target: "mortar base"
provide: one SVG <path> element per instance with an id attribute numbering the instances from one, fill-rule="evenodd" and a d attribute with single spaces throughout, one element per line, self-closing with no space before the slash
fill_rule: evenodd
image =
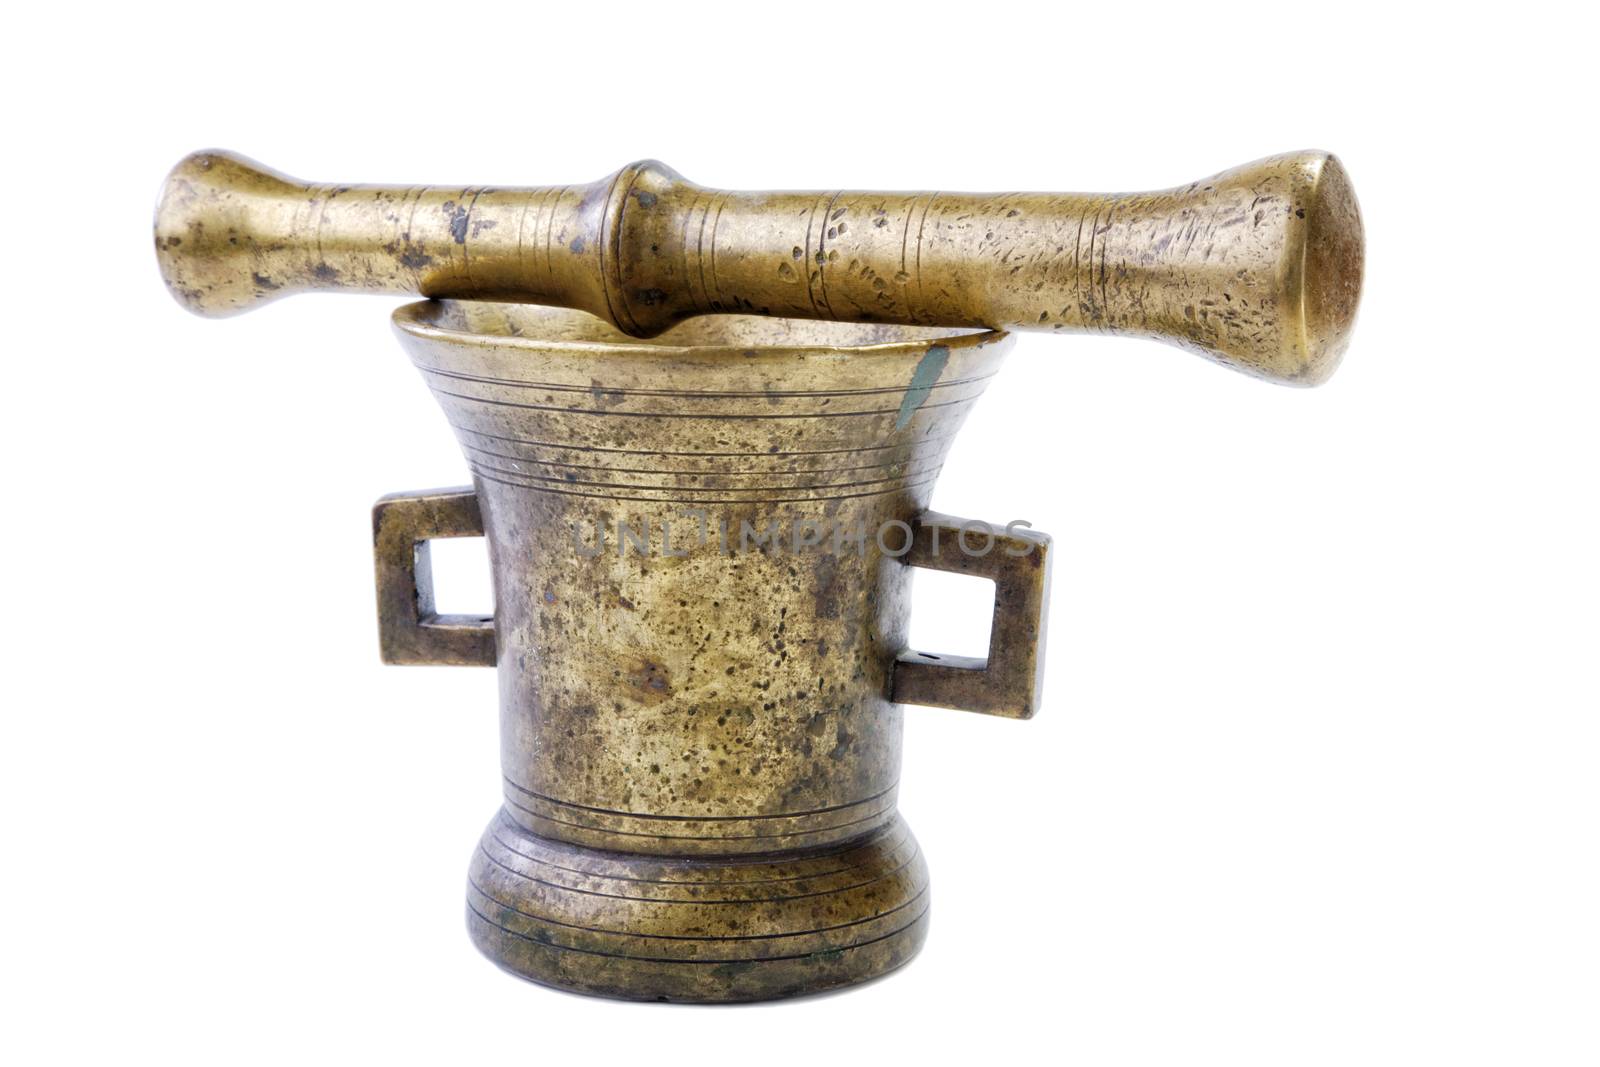
<path id="1" fill-rule="evenodd" d="M 672 857 L 594 850 L 533 835 L 501 811 L 485 832 L 469 870 L 467 921 L 475 945 L 500 967 L 533 981 L 579 993 L 637 1000 L 713 1003 L 751 1001 L 807 994 L 868 981 L 905 963 L 922 947 L 928 924 L 928 874 L 916 841 L 901 817 L 861 839 L 826 849 L 737 857 Z"/>

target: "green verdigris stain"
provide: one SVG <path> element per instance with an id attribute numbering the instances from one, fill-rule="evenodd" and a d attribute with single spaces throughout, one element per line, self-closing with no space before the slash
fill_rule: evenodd
<path id="1" fill-rule="evenodd" d="M 926 400 L 948 361 L 950 352 L 946 345 L 932 345 L 916 367 L 901 404 L 895 423 L 895 430 L 903 429 L 909 422 L 916 411 Z"/>

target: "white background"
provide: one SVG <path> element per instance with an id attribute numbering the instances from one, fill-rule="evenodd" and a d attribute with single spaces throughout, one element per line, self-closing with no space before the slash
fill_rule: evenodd
<path id="1" fill-rule="evenodd" d="M 5 65 L 4 551 L 0 1058 L 13 1062 L 821 1063 L 1040 1060 L 1097 1064 L 1595 1063 L 1600 1054 L 1600 636 L 1593 37 L 1566 5 L 1525 3 L 1488 13 L 1389 5 L 848 5 L 267 4 L 53 5 L 9 13 Z M 464 483 L 466 470 L 444 421 L 389 332 L 387 298 L 301 296 L 227 322 L 189 317 L 162 291 L 149 245 L 150 208 L 165 169 L 198 147 L 230 147 L 306 179 L 525 184 L 584 182 L 651 155 L 704 184 L 735 188 L 1143 189 L 1174 185 L 1275 151 L 1322 146 L 1342 155 L 1362 200 L 1369 244 L 1362 316 L 1343 370 L 1318 391 L 1271 388 L 1150 342 L 1027 334 L 966 427 L 933 499 L 938 509 L 995 520 L 1025 517 L 1058 539 L 1045 707 L 1031 723 L 911 708 L 901 803 L 933 867 L 936 918 L 923 956 L 892 978 L 840 995 L 735 1010 L 623 1005 L 557 994 L 505 976 L 476 954 L 462 929 L 464 865 L 498 798 L 493 672 L 379 666 L 374 637 L 368 507 L 383 492 Z M 928 580 L 919 585 L 916 643 L 955 652 L 981 641 L 983 603 Z M 461 608 L 489 606 L 480 547 L 447 553 L 444 596 Z"/>

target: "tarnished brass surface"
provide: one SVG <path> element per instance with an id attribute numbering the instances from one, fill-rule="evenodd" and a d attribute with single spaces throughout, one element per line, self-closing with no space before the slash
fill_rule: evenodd
<path id="1" fill-rule="evenodd" d="M 1006 333 L 725 316 L 694 319 L 644 343 L 576 310 L 480 303 L 420 303 L 395 312 L 401 339 L 453 425 L 474 476 L 473 488 L 388 497 L 375 510 L 380 627 L 390 662 L 499 663 L 504 802 L 472 863 L 468 922 L 479 947 L 504 967 L 546 983 L 621 997 L 718 1001 L 780 996 L 860 981 L 897 966 L 917 951 L 926 930 L 927 874 L 914 839 L 895 811 L 903 714 L 896 700 L 1028 718 L 1037 709 L 1050 539 L 1021 525 L 980 538 L 973 523 L 924 511 L 951 441 L 1012 342 Z M 911 567 L 960 570 L 996 580 L 988 659 L 951 658 L 906 648 Z M 495 589 L 494 620 L 441 619 L 432 612 L 424 547 L 430 537 L 487 534 Z M 809 545 L 810 524 L 869 534 L 860 545 L 826 536 Z"/>
<path id="2" fill-rule="evenodd" d="M 312 289 L 343 289 L 549 304 L 585 310 L 632 336 L 652 336 L 686 318 L 714 312 L 850 321 L 1135 334 L 1172 342 L 1268 380 L 1311 386 L 1331 375 L 1348 343 L 1361 284 L 1363 236 L 1354 190 L 1337 158 L 1320 151 L 1274 156 L 1165 192 L 1107 195 L 1035 193 L 730 192 L 699 187 L 653 160 L 633 164 L 595 183 L 543 188 L 306 185 L 226 152 L 208 151 L 185 158 L 167 178 L 156 216 L 156 245 L 164 277 L 177 298 L 198 314 L 230 314 L 285 294 Z"/>
<path id="3" fill-rule="evenodd" d="M 225 152 L 188 157 L 168 177 L 155 218 L 157 255 L 169 289 L 194 312 L 221 315 L 308 288 L 412 292 L 443 299 L 399 308 L 393 325 L 456 432 L 474 485 L 384 497 L 373 516 L 380 645 L 385 662 L 498 667 L 504 805 L 484 834 L 469 870 L 468 925 L 477 945 L 505 969 L 563 988 L 618 997 L 718 1002 L 785 996 L 864 981 L 909 960 L 926 937 L 929 875 L 897 806 L 903 703 L 1028 719 L 1039 706 L 1051 558 L 1049 538 L 1016 523 L 979 524 L 926 510 L 933 485 L 959 427 L 1012 343 L 1006 329 L 1124 332 L 1167 340 L 1268 380 L 1314 385 L 1335 369 L 1354 322 L 1362 272 L 1362 228 L 1351 184 L 1335 158 L 1315 151 L 1275 157 L 1154 194 L 742 193 L 704 189 L 649 161 L 588 185 L 524 189 L 304 185 Z M 987 656 L 962 658 L 907 648 L 910 575 L 919 566 L 991 578 L 995 592 Z M 495 592 L 493 617 L 442 616 L 434 608 L 428 542 L 478 534 L 487 538 Z"/>

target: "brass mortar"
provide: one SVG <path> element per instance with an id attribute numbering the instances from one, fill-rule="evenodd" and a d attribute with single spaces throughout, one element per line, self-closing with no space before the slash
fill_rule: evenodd
<path id="1" fill-rule="evenodd" d="M 1047 536 L 929 513 L 925 507 L 953 437 L 1012 343 L 1005 333 L 727 316 L 692 320 L 646 343 L 579 312 L 531 306 L 444 302 L 407 305 L 393 317 L 402 341 L 453 425 L 474 476 L 473 488 L 387 496 L 374 511 L 382 649 L 389 663 L 499 664 L 505 805 L 486 829 L 470 870 L 468 923 L 477 946 L 501 966 L 538 981 L 587 993 L 653 1000 L 732 1001 L 784 996 L 864 981 L 906 962 L 926 936 L 929 879 L 914 837 L 896 811 L 903 701 L 1027 718 L 1037 706 L 1050 561 Z M 959 571 L 994 579 L 995 605 L 988 659 L 970 660 L 906 650 L 911 566 Z M 434 614 L 427 572 L 429 538 L 486 535 L 497 605 L 492 620 Z"/>

